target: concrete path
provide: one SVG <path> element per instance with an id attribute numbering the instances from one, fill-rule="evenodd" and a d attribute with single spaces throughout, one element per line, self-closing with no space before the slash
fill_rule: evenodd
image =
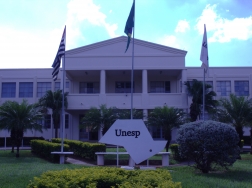
<path id="1" fill-rule="evenodd" d="M 81 165 L 90 166 L 97 166 L 93 164 L 92 164 L 82 161 L 68 157 L 67 156 L 67 160 L 66 160 L 68 163 Z"/>

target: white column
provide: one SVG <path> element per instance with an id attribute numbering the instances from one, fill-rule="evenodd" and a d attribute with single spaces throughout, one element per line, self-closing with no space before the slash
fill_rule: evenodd
<path id="1" fill-rule="evenodd" d="M 145 93 L 149 93 L 147 92 L 148 90 L 148 85 L 147 74 L 147 70 L 145 69 L 146 70 L 142 70 L 142 93 L 147 94 Z"/>
<path id="2" fill-rule="evenodd" d="M 106 92 L 106 74 L 105 70 L 101 70 L 100 73 L 100 94 L 105 94 Z"/>
<path id="3" fill-rule="evenodd" d="M 143 109 L 144 121 L 147 120 L 148 116 L 148 110 L 147 109 Z"/>
<path id="4" fill-rule="evenodd" d="M 184 69 L 182 71 L 182 79 L 181 77 L 182 85 L 182 93 L 186 93 L 186 85 L 185 87 L 184 82 L 188 81 L 187 80 L 187 71 L 188 70 Z"/>

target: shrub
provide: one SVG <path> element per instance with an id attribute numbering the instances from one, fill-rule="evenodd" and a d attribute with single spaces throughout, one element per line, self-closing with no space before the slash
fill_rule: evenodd
<path id="1" fill-rule="evenodd" d="M 43 140 L 32 140 L 30 141 L 31 145 L 31 152 L 42 158 L 46 159 L 52 162 L 57 163 L 60 161 L 60 156 L 56 154 L 51 154 L 51 152 L 60 151 L 61 151 L 61 144 L 57 143 L 54 143 Z M 64 144 L 64 151 L 69 151 L 69 146 L 66 144 Z"/>
<path id="2" fill-rule="evenodd" d="M 195 161 L 195 165 L 194 167 L 200 170 L 204 173 L 207 173 L 211 170 L 218 166 L 226 168 L 234 163 L 239 155 L 239 147 L 238 145 L 239 141 L 239 137 L 235 129 L 229 125 L 222 123 L 214 121 L 196 121 L 198 122 L 193 122 L 182 125 L 178 132 L 178 136 L 177 141 L 179 145 L 179 152 L 182 157 L 187 157 Z"/>
<path id="3" fill-rule="evenodd" d="M 186 158 L 181 157 L 179 151 L 179 145 L 177 144 L 172 144 L 171 143 L 170 148 L 172 155 L 173 159 L 177 161 L 182 161 L 186 159 Z"/>
<path id="4" fill-rule="evenodd" d="M 95 160 L 96 160 L 97 155 L 96 157 L 95 153 L 98 152 L 105 152 L 106 150 L 106 146 L 105 144 L 97 143 L 81 142 L 83 141 L 74 140 L 64 139 L 64 144 L 70 145 L 69 146 L 71 151 L 73 151 L 75 156 L 77 156 L 88 159 Z M 61 139 L 59 138 L 53 138 L 52 141 L 54 143 L 61 143 Z"/>
<path id="5" fill-rule="evenodd" d="M 126 170 L 118 168 L 105 167 L 101 168 L 95 167 L 93 168 L 87 168 L 77 169 L 71 170 L 67 169 L 59 171 L 49 171 L 44 173 L 39 177 L 35 177 L 33 181 L 31 181 L 27 188 L 55 188 L 60 187 L 64 188 L 77 187 L 102 188 L 111 188 L 115 187 L 124 188 L 130 188 L 134 187 L 149 188 L 155 187 L 162 188 L 181 188 L 181 184 L 173 182 L 170 174 L 168 170 L 161 169 L 153 170 Z"/>

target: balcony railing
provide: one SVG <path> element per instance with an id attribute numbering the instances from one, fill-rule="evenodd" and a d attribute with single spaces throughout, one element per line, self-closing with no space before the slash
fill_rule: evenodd
<path id="1" fill-rule="evenodd" d="M 92 107 L 98 107 L 102 104 L 106 104 L 108 108 L 109 107 L 116 107 L 122 109 L 130 109 L 131 107 L 131 94 L 129 93 L 118 93 L 96 94 L 71 94 L 71 92 L 68 96 L 68 109 L 70 110 L 85 109 L 89 109 Z M 140 109 L 152 109 L 158 106 L 165 106 L 163 105 L 171 106 L 179 108 L 185 108 L 187 104 L 186 99 L 186 94 L 184 93 L 150 93 L 146 94 L 140 93 L 134 93 L 133 96 L 133 108 Z"/>

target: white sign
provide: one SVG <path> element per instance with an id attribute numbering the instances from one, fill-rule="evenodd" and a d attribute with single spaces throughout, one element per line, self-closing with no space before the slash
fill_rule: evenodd
<path id="1" fill-rule="evenodd" d="M 156 154 L 165 148 L 167 141 L 154 141 L 143 121 L 144 120 L 128 119 L 126 120 L 116 120 L 115 122 L 105 134 L 99 141 L 101 143 L 123 146 L 129 154 L 136 164 L 138 164 Z"/>

